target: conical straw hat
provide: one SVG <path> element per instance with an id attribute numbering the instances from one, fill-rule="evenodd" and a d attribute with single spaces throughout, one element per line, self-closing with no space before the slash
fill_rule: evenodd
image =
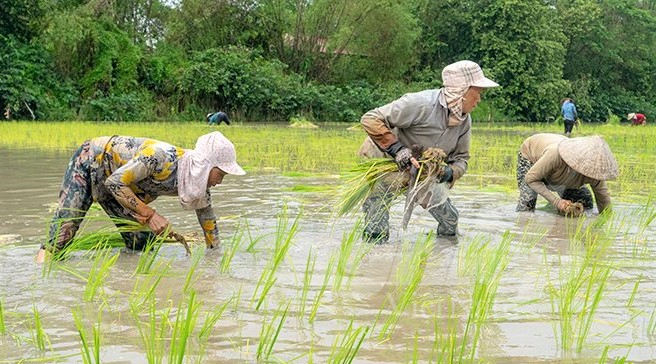
<path id="1" fill-rule="evenodd" d="M 608 145 L 601 136 L 589 136 L 585 137 L 570 138 L 561 141 L 558 146 L 558 151 L 561 157 L 571 168 L 585 176 L 602 181 L 616 179 L 619 173 L 618 168 L 618 164 Z"/>

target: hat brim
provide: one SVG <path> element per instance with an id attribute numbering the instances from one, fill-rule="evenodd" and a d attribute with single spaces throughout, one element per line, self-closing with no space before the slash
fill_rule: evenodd
<path id="1" fill-rule="evenodd" d="M 485 77 L 481 78 L 483 79 L 478 80 L 470 85 L 473 86 L 483 88 L 490 88 L 497 87 L 500 85 L 499 84 Z"/>
<path id="2" fill-rule="evenodd" d="M 560 156 L 567 165 L 577 172 L 587 177 L 600 181 L 613 180 L 617 178 L 619 174 L 618 164 L 607 143 L 599 136 L 587 136 L 589 137 L 567 138 L 558 143 L 558 151 Z"/>
<path id="3" fill-rule="evenodd" d="M 236 163 L 231 163 L 233 164 L 221 165 L 217 167 L 221 169 L 221 170 L 229 174 L 236 175 L 244 175 L 247 173 Z"/>

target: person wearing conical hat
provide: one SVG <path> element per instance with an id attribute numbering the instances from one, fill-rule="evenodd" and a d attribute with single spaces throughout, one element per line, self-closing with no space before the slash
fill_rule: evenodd
<path id="1" fill-rule="evenodd" d="M 618 164 L 608 145 L 601 136 L 593 136 L 570 138 L 559 134 L 541 133 L 527 138 L 522 144 L 518 153 L 517 172 L 517 181 L 520 195 L 516 211 L 534 211 L 537 198 L 539 194 L 560 211 L 565 212 L 568 206 L 574 202 L 581 202 L 586 210 L 593 208 L 593 200 L 588 185 L 592 188 L 599 212 L 602 212 L 610 207 L 611 203 L 610 195 L 605 181 L 617 178 L 618 174 Z"/>
<path id="2" fill-rule="evenodd" d="M 97 202 L 110 217 L 138 222 L 149 229 L 149 231 L 121 232 L 126 248 L 134 250 L 143 250 L 153 237 L 171 230 L 169 221 L 148 205 L 160 196 L 177 196 L 183 209 L 195 211 L 204 234 L 207 248 L 219 246 L 218 230 L 209 188 L 222 183 L 224 175 L 245 175 L 244 171 L 237 163 L 234 145 L 221 132 L 215 131 L 198 138 L 194 149 L 184 149 L 158 140 L 125 136 L 110 136 L 98 137 L 85 141 L 72 156 L 65 173 L 59 195 L 59 203 L 52 220 L 48 239 L 41 247 L 37 255 L 37 261 L 42 262 L 49 258 L 49 253 L 56 253 L 65 248 L 74 237 L 86 213 L 93 202 Z M 115 224 L 120 227 L 126 223 L 120 221 Z"/>

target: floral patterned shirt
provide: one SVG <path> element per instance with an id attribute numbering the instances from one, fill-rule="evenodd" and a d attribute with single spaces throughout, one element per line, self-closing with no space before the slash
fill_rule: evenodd
<path id="1" fill-rule="evenodd" d="M 94 160 L 92 166 L 96 176 L 92 178 L 92 188 L 94 199 L 98 201 L 107 198 L 114 198 L 128 210 L 135 210 L 131 207 L 136 203 L 149 203 L 161 196 L 178 196 L 177 179 L 177 163 L 181 156 L 185 153 L 184 149 L 158 140 L 123 136 L 112 137 L 98 137 L 90 140 L 90 147 L 93 152 Z M 212 206 L 210 193 L 208 188 L 207 195 L 209 203 L 207 207 L 196 210 L 198 220 L 203 230 L 205 239 L 207 244 L 213 246 L 218 242 L 218 229 L 214 212 Z M 140 201 L 129 201 L 131 196 L 136 196 Z"/>

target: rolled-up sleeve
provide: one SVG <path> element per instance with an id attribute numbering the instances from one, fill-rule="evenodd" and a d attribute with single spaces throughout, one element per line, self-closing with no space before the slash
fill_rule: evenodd
<path id="1" fill-rule="evenodd" d="M 399 139 L 392 131 L 393 127 L 402 129 L 411 127 L 420 117 L 425 112 L 426 104 L 424 99 L 406 94 L 399 99 L 378 108 L 365 113 L 361 119 L 361 123 L 367 133 L 370 137 L 381 149 L 385 150 Z"/>
<path id="2" fill-rule="evenodd" d="M 557 207 L 560 197 L 549 190 L 543 181 L 549 177 L 558 166 L 557 159 L 546 156 L 539 159 L 528 171 L 525 176 L 525 181 L 530 188 L 543 197 L 553 205 Z"/>

